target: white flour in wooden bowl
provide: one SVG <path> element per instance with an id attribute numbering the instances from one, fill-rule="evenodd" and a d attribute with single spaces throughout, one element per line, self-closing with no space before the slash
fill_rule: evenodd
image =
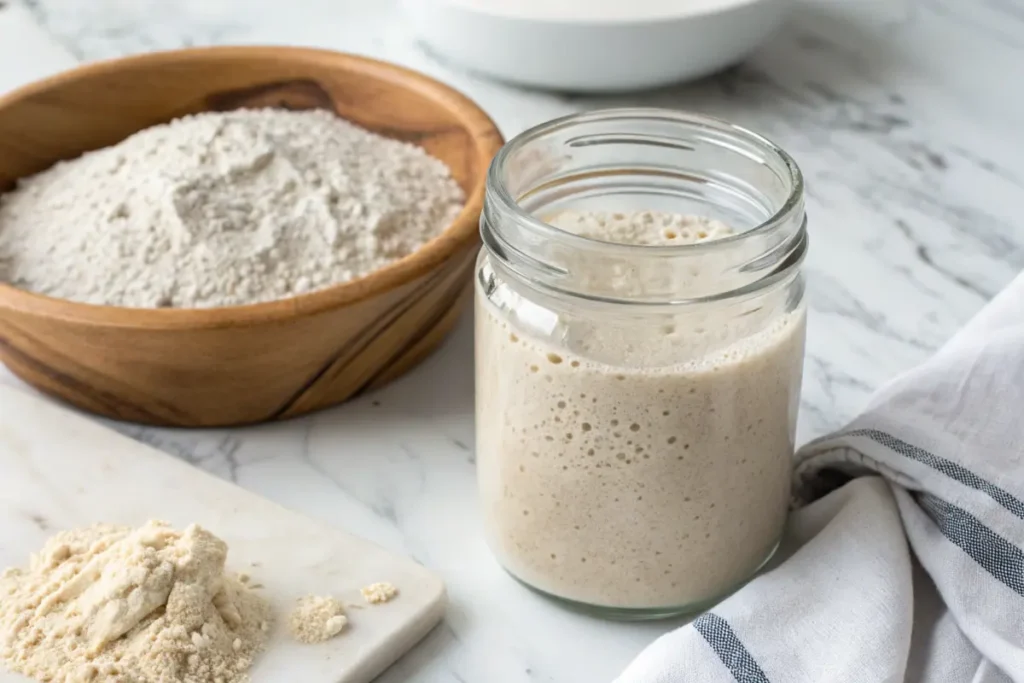
<path id="1" fill-rule="evenodd" d="M 80 302 L 141 308 L 203 308 L 254 303 L 285 298 L 361 277 L 417 250 L 441 232 L 460 212 L 465 198 L 446 165 L 417 146 L 375 135 L 322 110 L 297 112 L 268 109 L 199 114 L 143 130 L 120 143 L 59 164 L 19 183 L 16 189 L 0 198 L 0 280 L 25 290 Z"/>

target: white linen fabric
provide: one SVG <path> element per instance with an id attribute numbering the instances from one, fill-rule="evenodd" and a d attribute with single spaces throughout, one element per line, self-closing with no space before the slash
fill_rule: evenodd
<path id="1" fill-rule="evenodd" d="M 709 612 L 654 642 L 628 667 L 615 683 L 993 683 L 1024 682 L 1024 361 L 1024 277 L 1023 273 L 929 361 L 891 382 L 874 397 L 863 414 L 837 433 L 804 446 L 796 455 L 795 488 L 798 505 L 791 518 L 784 542 L 772 567 Z"/>

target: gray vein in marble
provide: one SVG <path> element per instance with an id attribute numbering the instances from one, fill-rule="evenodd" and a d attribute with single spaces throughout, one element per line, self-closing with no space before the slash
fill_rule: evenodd
<path id="1" fill-rule="evenodd" d="M 240 464 L 237 455 L 244 442 L 237 436 L 228 433 L 206 432 L 193 432 L 182 430 L 158 430 L 136 425 L 117 423 L 107 421 L 108 425 L 124 434 L 153 447 L 176 456 L 184 461 L 237 483 Z"/>
<path id="2" fill-rule="evenodd" d="M 50 26 L 50 18 L 48 7 L 39 0 L 12 0 L 15 1 L 20 1 L 40 24 L 46 26 Z M 52 30 L 51 33 L 58 43 L 74 57 L 79 60 L 88 58 L 82 52 L 77 44 L 77 42 Z"/>
<path id="3" fill-rule="evenodd" d="M 937 263 L 932 257 L 929 248 L 916 237 L 912 228 L 907 222 L 901 219 L 895 219 L 894 225 L 914 246 L 914 251 L 918 259 L 926 265 L 950 280 L 959 286 L 976 294 L 985 301 L 996 294 L 986 290 L 966 278 L 948 270 Z"/>
<path id="4" fill-rule="evenodd" d="M 34 526 L 41 531 L 49 531 L 54 527 L 46 518 L 46 517 L 36 512 L 20 511 L 20 514 Z"/>
<path id="5" fill-rule="evenodd" d="M 824 359 L 818 357 L 810 356 L 808 362 L 815 376 L 819 378 L 822 389 L 829 401 L 835 403 L 839 398 L 837 390 L 842 389 L 844 394 L 857 394 L 865 398 L 873 391 L 873 387 L 862 381 L 840 370 Z"/>
<path id="6" fill-rule="evenodd" d="M 992 39 L 997 40 L 1013 48 L 1024 48 L 1024 39 L 1020 36 L 1024 25 L 1024 8 L 1014 0 L 978 0 L 969 3 L 957 2 L 953 0 L 916 0 L 919 4 L 966 27 L 976 29 Z"/>
<path id="7" fill-rule="evenodd" d="M 889 266 L 894 274 L 899 274 L 905 282 L 916 289 L 929 298 L 941 300 L 942 294 L 938 291 L 920 280 L 910 267 L 900 264 L 890 263 Z M 934 322 L 935 316 L 933 311 L 925 315 L 929 315 Z M 882 249 L 883 245 L 875 245 L 875 249 Z M 967 289 L 973 290 L 973 286 Z"/>
<path id="8" fill-rule="evenodd" d="M 968 149 L 955 145 L 951 149 L 955 155 L 967 162 L 976 166 L 980 169 L 988 172 L 1000 179 L 1018 186 L 1022 185 L 1020 176 L 1007 167 L 998 164 L 992 160 L 980 156 Z"/>
<path id="9" fill-rule="evenodd" d="M 892 340 L 924 350 L 933 350 L 934 347 L 919 340 L 905 336 L 891 326 L 885 316 L 868 308 L 865 303 L 859 300 L 842 284 L 829 274 L 813 271 L 809 274 L 808 295 L 813 310 L 817 313 L 832 314 L 852 319 L 869 330 Z"/>

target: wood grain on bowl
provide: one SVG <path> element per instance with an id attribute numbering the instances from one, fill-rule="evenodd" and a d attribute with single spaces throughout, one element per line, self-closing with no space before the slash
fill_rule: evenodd
<path id="1" fill-rule="evenodd" d="M 118 419 L 160 425 L 219 426 L 288 418 L 337 403 L 397 377 L 415 365 L 443 339 L 465 307 L 478 238 L 485 174 L 503 139 L 488 116 L 458 92 L 427 77 L 393 65 L 344 54 L 299 48 L 242 47 L 195 49 L 145 55 L 86 66 L 31 85 L 0 98 L 0 190 L 9 189 L 21 178 L 87 151 L 114 144 L 137 131 L 190 113 L 251 107 L 328 110 L 378 134 L 415 143 L 446 163 L 469 199 L 462 213 L 442 234 L 416 253 L 364 278 L 286 300 L 229 308 L 194 310 L 146 310 L 87 305 L 28 293 L 0 283 L 0 358 L 20 378 L 83 409 Z"/>

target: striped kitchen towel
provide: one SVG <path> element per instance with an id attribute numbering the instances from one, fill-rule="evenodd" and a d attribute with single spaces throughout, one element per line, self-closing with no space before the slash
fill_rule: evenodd
<path id="1" fill-rule="evenodd" d="M 802 447 L 797 457 L 795 492 L 806 503 L 792 515 L 784 544 L 772 568 L 694 622 L 655 641 L 629 666 L 616 683 L 918 683 L 1024 683 L 1024 287 L 1022 274 L 929 361 L 886 386 L 845 430 Z"/>

